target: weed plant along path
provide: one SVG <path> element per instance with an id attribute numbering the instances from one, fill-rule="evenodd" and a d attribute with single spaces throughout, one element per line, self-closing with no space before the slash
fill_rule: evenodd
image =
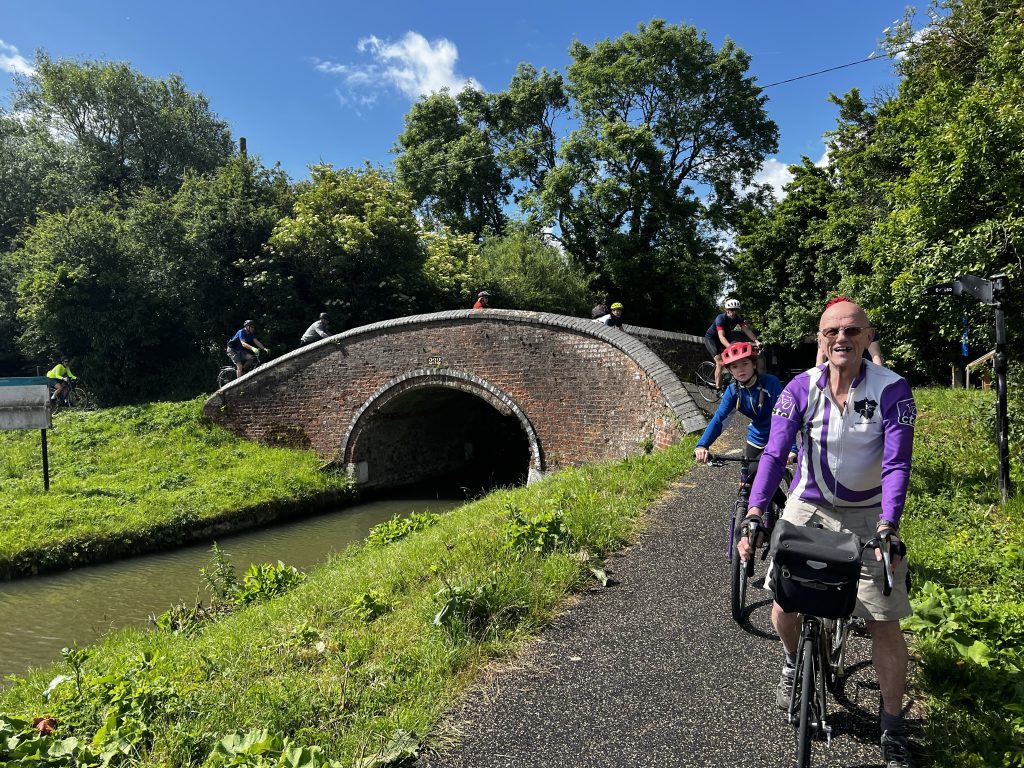
<path id="1" fill-rule="evenodd" d="M 428 741 L 439 750 L 420 759 L 421 768 L 486 768 L 628 766 L 785 766 L 794 762 L 794 732 L 773 705 L 782 649 L 770 626 L 768 594 L 755 588 L 749 626 L 741 630 L 730 617 L 728 563 L 724 554 L 726 513 L 735 498 L 736 471 L 729 467 L 695 467 L 651 510 L 648 528 L 633 547 L 607 563 L 614 585 L 593 591 L 572 604 L 514 664 L 498 669 L 480 683 Z M 850 671 L 832 718 L 836 736 L 830 750 L 816 742 L 815 766 L 861 766 L 878 764 L 877 691 L 866 635 L 851 635 Z M 739 449 L 746 425 L 734 418 L 715 449 Z"/>

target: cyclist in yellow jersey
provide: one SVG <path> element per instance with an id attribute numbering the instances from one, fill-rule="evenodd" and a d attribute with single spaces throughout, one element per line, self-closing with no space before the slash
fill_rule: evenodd
<path id="1" fill-rule="evenodd" d="M 68 361 L 66 357 L 62 356 L 59 363 L 47 372 L 46 376 L 50 380 L 49 385 L 53 390 L 50 397 L 51 401 L 59 399 L 63 391 L 72 380 L 77 380 L 77 378 L 71 371 L 67 365 Z"/>

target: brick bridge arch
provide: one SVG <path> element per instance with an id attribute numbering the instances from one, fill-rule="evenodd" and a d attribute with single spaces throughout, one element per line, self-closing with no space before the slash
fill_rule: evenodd
<path id="1" fill-rule="evenodd" d="M 308 447 L 347 466 L 362 487 L 396 486 L 455 471 L 469 464 L 487 465 L 501 483 L 536 478 L 549 471 L 589 461 L 612 459 L 671 444 L 685 433 L 704 427 L 704 418 L 672 369 L 641 340 L 664 332 L 633 335 L 580 318 L 543 313 L 492 309 L 460 310 L 399 318 L 357 328 L 290 352 L 223 388 L 206 401 L 205 412 L 211 419 L 239 435 L 269 443 Z"/>

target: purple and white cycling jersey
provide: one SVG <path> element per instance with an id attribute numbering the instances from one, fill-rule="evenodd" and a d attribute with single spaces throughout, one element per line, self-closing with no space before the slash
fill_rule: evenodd
<path id="1" fill-rule="evenodd" d="M 830 393 L 826 364 L 800 374 L 788 383 L 780 395 L 772 412 L 770 436 L 751 490 L 750 506 L 765 509 L 773 489 L 778 487 L 790 448 L 798 431 L 803 435 L 797 470 L 789 492 L 800 499 L 821 506 L 882 507 L 881 519 L 898 526 L 905 501 L 909 479 L 916 408 L 910 387 L 903 378 L 889 369 L 864 360 L 860 372 L 851 385 L 845 408 L 841 411 Z"/>

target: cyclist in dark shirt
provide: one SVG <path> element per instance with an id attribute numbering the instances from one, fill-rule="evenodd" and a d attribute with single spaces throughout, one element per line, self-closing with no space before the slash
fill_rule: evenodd
<path id="1" fill-rule="evenodd" d="M 622 322 L 623 304 L 620 302 L 613 302 L 609 313 L 599 317 L 595 318 L 595 322 L 601 323 L 607 326 L 612 327 L 622 328 Z"/>
<path id="2" fill-rule="evenodd" d="M 256 349 L 261 349 L 269 354 L 269 350 L 254 336 L 255 326 L 253 320 L 246 320 L 243 326 L 227 343 L 227 355 L 236 368 L 236 373 L 239 378 L 250 368 L 256 359 Z"/>
<path id="3" fill-rule="evenodd" d="M 724 312 L 718 315 L 706 332 L 704 338 L 705 345 L 715 361 L 716 366 L 714 375 L 716 388 L 721 388 L 722 352 L 733 341 L 732 336 L 738 327 L 756 345 L 760 348 L 760 342 L 754 332 L 750 329 L 745 320 L 739 313 L 741 303 L 735 299 L 728 299 L 724 305 Z"/>

